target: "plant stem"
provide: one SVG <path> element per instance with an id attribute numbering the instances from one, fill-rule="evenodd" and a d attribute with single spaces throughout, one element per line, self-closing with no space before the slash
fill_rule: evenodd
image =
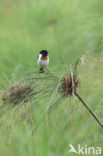
<path id="1" fill-rule="evenodd" d="M 31 132 L 32 134 L 35 128 L 36 130 L 39 126 L 42 120 L 43 120 L 46 114 L 47 116 L 50 112 L 51 111 L 58 105 L 59 105 L 61 100 L 65 97 L 65 94 L 62 94 L 64 95 L 59 98 L 59 100 L 58 98 L 56 102 L 49 106 L 49 107 L 42 115 L 38 121 L 38 124 L 34 127 L 32 128 Z"/>
<path id="2" fill-rule="evenodd" d="M 76 61 L 75 63 L 74 70 L 74 74 L 78 73 L 77 72 L 77 68 L 80 60 L 80 56 Z"/>
<path id="3" fill-rule="evenodd" d="M 79 99 L 86 108 L 96 120 L 100 125 L 103 129 L 103 124 L 93 111 L 91 109 L 84 101 L 79 95 L 76 91 L 75 93 L 76 97 Z"/>

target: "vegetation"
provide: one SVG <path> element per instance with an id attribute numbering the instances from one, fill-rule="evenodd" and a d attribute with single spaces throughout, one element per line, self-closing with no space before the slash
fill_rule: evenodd
<path id="1" fill-rule="evenodd" d="M 103 31 L 103 2 L 100 0 L 92 0 L 94 1 L 86 0 L 50 0 L 21 0 L 23 1 L 15 0 L 4 0 L 6 1 L 1 0 L 0 3 L 0 75 L 0 95 L 5 94 L 9 87 L 21 85 L 25 88 L 25 84 L 30 85 L 29 89 L 33 92 L 24 92 L 28 100 L 21 100 L 15 104 L 8 102 L 5 104 L 1 97 L 0 102 L 0 155 L 3 156 L 47 156 L 67 156 L 71 144 L 75 147 L 79 144 L 97 147 L 98 146 L 103 147 L 103 130 L 100 126 L 82 104 L 75 96 L 62 97 L 63 93 L 59 89 L 62 78 L 70 73 L 74 68 L 75 62 L 80 55 L 85 55 L 87 57 L 79 63 L 77 70 L 77 76 L 80 82 L 77 90 L 80 95 L 103 122 L 103 108 L 102 104 L 103 100 L 103 72 L 102 68 L 103 64 L 102 58 L 103 56 L 103 41 L 102 37 Z M 49 51 L 50 61 L 48 68 L 50 71 L 43 74 L 39 74 L 39 70 L 37 64 L 37 58 L 38 54 L 41 49 L 46 49 Z M 56 104 L 52 110 L 47 113 L 49 106 Z M 71 156 L 76 154 L 71 153 Z"/>

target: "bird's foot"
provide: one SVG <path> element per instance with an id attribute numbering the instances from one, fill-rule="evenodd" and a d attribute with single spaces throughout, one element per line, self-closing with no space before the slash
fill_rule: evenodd
<path id="1" fill-rule="evenodd" d="M 40 68 L 39 73 L 44 73 L 44 69 L 42 68 Z"/>

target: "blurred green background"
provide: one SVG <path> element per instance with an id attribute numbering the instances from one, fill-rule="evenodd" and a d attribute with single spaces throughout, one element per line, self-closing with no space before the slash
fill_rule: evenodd
<path id="1" fill-rule="evenodd" d="M 38 52 L 42 49 L 47 49 L 50 51 L 51 61 L 52 65 L 56 63 L 57 66 L 68 64 L 77 56 L 83 53 L 88 52 L 95 52 L 99 53 L 102 51 L 103 45 L 102 41 L 103 25 L 102 9 L 103 3 L 101 0 L 95 0 L 91 1 L 87 0 L 84 1 L 80 0 L 56 0 L 58 1 L 52 0 L 51 1 L 45 0 L 28 0 L 23 1 L 15 0 L 16 1 L 10 0 L 6 1 L 1 0 L 0 3 L 0 50 L 1 58 L 0 56 L 1 69 L 4 71 L 9 70 L 6 68 L 14 68 L 19 65 L 26 67 L 31 64 L 32 61 L 36 63 L 36 59 Z"/>
<path id="2" fill-rule="evenodd" d="M 67 70 L 67 69 L 80 55 L 88 53 L 97 59 L 100 55 L 102 59 L 103 45 L 103 0 L 30 0 L 0 0 L 0 76 L 0 82 L 5 83 L 4 79 L 5 75 L 11 74 L 17 72 L 22 72 L 31 68 L 38 71 L 37 62 L 37 58 L 38 54 L 41 49 L 46 49 L 49 51 L 50 61 L 49 70 L 57 72 L 57 75 Z M 75 98 L 69 102 L 69 99 L 64 100 L 61 105 L 52 116 L 53 119 L 49 122 L 44 122 L 36 132 L 30 135 L 29 132 L 31 128 L 26 118 L 21 122 L 10 117 L 11 109 L 9 113 L 7 108 L 5 114 L 0 121 L 1 130 L 0 139 L 0 155 L 3 156 L 29 156 L 68 156 L 69 144 L 77 145 L 78 144 L 85 144 L 93 146 L 99 146 L 103 147 L 103 132 L 101 128 L 92 118 L 79 102 Z M 102 101 L 103 99 L 102 94 L 103 89 L 101 85 L 102 83 L 102 66 L 99 62 L 88 60 L 88 66 L 81 72 L 85 72 L 84 77 L 84 81 L 85 87 L 80 89 L 81 93 L 89 103 L 94 104 L 96 112 L 102 116 Z M 43 104 L 46 102 L 46 98 L 42 99 L 38 99 L 39 106 L 36 106 L 39 110 L 34 109 L 32 113 L 32 124 L 34 124 L 34 119 L 40 116 L 44 108 Z M 14 75 L 14 80 L 16 79 L 16 75 Z M 99 69 L 95 70 L 98 65 Z M 95 77 L 97 73 L 99 77 Z M 86 75 L 87 73 L 93 76 Z"/>

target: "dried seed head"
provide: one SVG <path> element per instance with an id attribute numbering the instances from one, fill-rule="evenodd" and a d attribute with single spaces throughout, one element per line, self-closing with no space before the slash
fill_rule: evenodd
<path id="1" fill-rule="evenodd" d="M 18 84 L 20 85 L 16 85 L 9 88 L 5 90 L 1 97 L 4 103 L 6 104 L 10 103 L 17 104 L 21 101 L 27 101 L 27 96 L 32 90 L 30 85 L 24 84 Z"/>
<path id="2" fill-rule="evenodd" d="M 70 75 L 68 76 L 63 78 L 62 82 L 61 83 L 62 90 L 65 94 L 65 96 L 73 95 L 74 92 L 76 92 L 76 90 L 79 84 L 79 80 L 77 79 L 76 75 L 72 75 L 74 76 Z"/>

